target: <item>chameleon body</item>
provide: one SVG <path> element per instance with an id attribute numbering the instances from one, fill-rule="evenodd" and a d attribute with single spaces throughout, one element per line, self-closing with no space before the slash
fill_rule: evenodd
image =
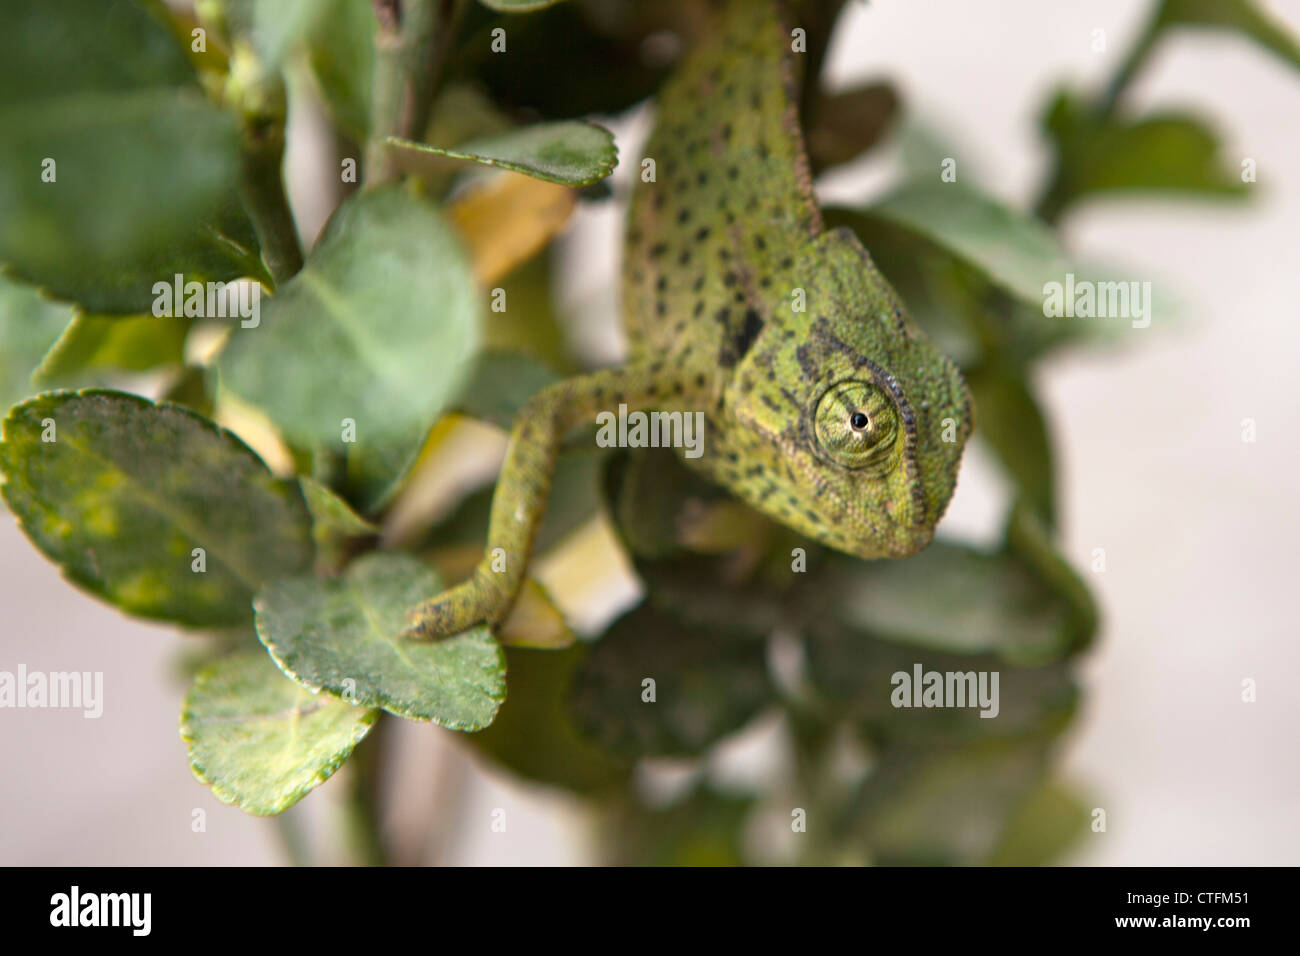
<path id="1" fill-rule="evenodd" d="M 624 265 L 624 314 L 631 345 L 628 365 L 566 380 L 538 393 L 522 409 L 512 434 L 491 514 L 488 547 L 506 552 L 506 571 L 493 571 L 489 556 L 467 582 L 412 610 L 410 635 L 446 636 L 481 622 L 500 623 L 513 604 L 545 504 L 558 443 L 566 432 L 618 407 L 705 413 L 703 454 L 682 460 L 757 509 L 833 548 L 865 558 L 903 557 L 928 544 L 954 490 L 960 457 L 972 423 L 969 395 L 958 370 L 919 332 L 857 238 L 847 230 L 826 231 L 813 192 L 796 109 L 799 61 L 775 0 L 729 0 L 658 97 L 656 125 L 643 154 L 654 161 L 654 177 L 644 172 L 631 202 Z"/>

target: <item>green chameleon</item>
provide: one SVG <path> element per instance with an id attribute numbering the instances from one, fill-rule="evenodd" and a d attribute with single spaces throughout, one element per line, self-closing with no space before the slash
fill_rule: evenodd
<path id="1" fill-rule="evenodd" d="M 759 510 L 829 546 L 863 558 L 904 557 L 926 546 L 952 495 L 963 447 L 973 425 L 969 395 L 959 371 L 918 330 L 858 239 L 848 230 L 826 230 L 815 201 L 796 108 L 800 59 L 774 0 L 730 0 L 662 91 L 653 132 L 639 183 L 631 204 L 624 264 L 624 310 L 632 353 L 627 365 L 567 379 L 536 394 L 523 406 L 512 432 L 491 510 L 487 555 L 469 580 L 410 611 L 408 636 L 440 637 L 505 619 L 522 585 L 533 538 L 545 508 L 558 445 L 566 433 L 625 402 L 632 409 L 705 413 L 703 454 L 685 463 Z M 493 550 L 506 554 L 505 571 L 492 570 Z"/>

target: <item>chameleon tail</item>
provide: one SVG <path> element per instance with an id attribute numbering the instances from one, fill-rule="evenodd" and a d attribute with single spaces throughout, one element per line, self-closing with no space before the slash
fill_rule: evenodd
<path id="1" fill-rule="evenodd" d="M 604 370 L 561 381 L 537 393 L 524 405 L 516 419 L 491 508 L 487 552 L 467 581 L 411 609 L 403 636 L 439 639 L 459 633 L 480 623 L 499 624 L 508 615 L 523 584 L 536 532 L 546 507 L 559 444 L 567 432 L 581 425 L 594 423 L 596 413 L 626 404 L 632 410 L 651 407 L 667 409 L 699 395 L 707 383 L 700 379 L 673 378 L 657 363 L 645 367 L 631 366 Z"/>

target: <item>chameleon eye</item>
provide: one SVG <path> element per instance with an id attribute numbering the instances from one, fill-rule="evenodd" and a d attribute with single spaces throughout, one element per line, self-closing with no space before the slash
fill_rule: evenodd
<path id="1" fill-rule="evenodd" d="M 849 468 L 857 468 L 880 462 L 886 458 L 896 439 L 897 419 L 893 404 L 882 391 L 872 384 L 847 380 L 831 386 L 818 403 L 814 425 L 817 442 L 825 453 L 838 463 Z"/>

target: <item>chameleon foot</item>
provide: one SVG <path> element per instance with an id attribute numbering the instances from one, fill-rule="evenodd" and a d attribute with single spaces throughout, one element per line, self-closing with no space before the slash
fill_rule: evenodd
<path id="1" fill-rule="evenodd" d="M 477 570 L 472 578 L 431 599 L 411 608 L 407 616 L 408 625 L 399 636 L 403 638 L 430 640 L 439 640 L 454 636 L 482 623 L 493 624 L 505 616 L 510 604 L 509 597 Z"/>

